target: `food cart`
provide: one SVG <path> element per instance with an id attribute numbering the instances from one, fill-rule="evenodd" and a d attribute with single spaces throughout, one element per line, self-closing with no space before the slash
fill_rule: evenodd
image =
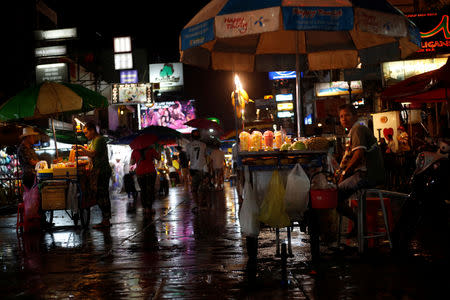
<path id="1" fill-rule="evenodd" d="M 95 185 L 91 181 L 91 167 L 89 161 L 81 158 L 74 162 L 74 158 L 69 156 L 69 161 L 52 164 L 50 169 L 44 165 L 40 167 L 37 172 L 42 210 L 47 222 L 51 224 L 53 219 L 53 211 L 58 210 L 65 210 L 66 214 L 72 219 L 76 227 L 79 221 L 84 228 L 90 224 L 90 207 L 96 204 L 95 197 Z M 72 157 L 74 150 L 71 150 Z"/>
<path id="2" fill-rule="evenodd" d="M 280 140 L 273 139 L 274 143 L 272 145 L 272 133 L 264 133 L 265 140 L 260 141 L 261 134 L 257 132 L 249 137 L 248 133 L 241 136 L 241 141 L 240 146 L 242 151 L 237 152 L 243 167 L 248 166 L 249 172 L 244 180 L 251 182 L 259 197 L 264 197 L 267 193 L 269 183 L 268 179 L 276 169 L 285 180 L 289 172 L 299 163 L 302 168 L 310 179 L 319 173 L 326 173 L 329 169 L 329 154 L 333 144 L 331 140 L 321 137 L 315 137 L 308 139 L 299 139 L 298 143 L 292 144 L 288 141 L 282 144 Z M 315 260 L 319 255 L 319 230 L 318 217 L 309 200 L 306 214 L 308 217 L 301 220 L 293 218 L 290 219 L 291 224 L 287 226 L 293 226 L 293 222 L 305 224 L 308 228 L 308 232 L 311 238 L 311 251 L 312 259 Z M 276 254 L 280 256 L 279 240 L 279 228 L 276 228 L 277 248 Z M 290 240 L 290 230 L 288 230 L 288 253 L 292 255 Z M 311 186 L 308 186 L 308 191 L 311 191 Z M 257 205 L 261 205 L 260 198 Z M 254 236 L 250 238 L 256 238 L 256 244 L 258 238 Z M 244 151 L 246 150 L 258 150 L 256 151 Z M 301 148 L 304 150 L 295 150 Z"/>

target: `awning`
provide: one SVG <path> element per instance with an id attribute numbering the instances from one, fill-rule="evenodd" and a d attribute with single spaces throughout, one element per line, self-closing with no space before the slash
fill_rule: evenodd
<path id="1" fill-rule="evenodd" d="M 389 87 L 382 92 L 381 97 L 384 101 L 407 102 L 419 102 L 423 103 L 436 102 L 446 102 L 450 97 L 450 60 L 447 60 L 447 63 L 439 69 L 414 76 Z"/>

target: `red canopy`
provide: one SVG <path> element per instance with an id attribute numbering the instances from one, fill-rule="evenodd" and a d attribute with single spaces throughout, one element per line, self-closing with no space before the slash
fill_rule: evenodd
<path id="1" fill-rule="evenodd" d="M 383 100 L 401 102 L 419 102 L 423 103 L 432 102 L 444 102 L 450 100 L 450 60 L 447 60 L 446 64 L 439 69 L 414 76 L 389 87 L 382 92 L 381 97 Z"/>

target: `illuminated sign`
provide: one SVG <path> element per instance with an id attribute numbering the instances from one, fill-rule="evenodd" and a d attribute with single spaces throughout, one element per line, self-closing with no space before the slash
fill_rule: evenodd
<path id="1" fill-rule="evenodd" d="M 292 101 L 293 99 L 293 94 L 277 94 L 279 95 L 275 95 L 276 100 L 277 102 L 284 101 Z"/>
<path id="2" fill-rule="evenodd" d="M 273 72 L 269 72 L 269 78 L 270 80 L 287 79 L 295 79 L 296 77 L 296 72 L 294 71 L 275 71 Z"/>
<path id="3" fill-rule="evenodd" d="M 129 70 L 125 71 L 120 71 L 120 83 L 138 83 L 138 74 L 137 70 Z"/>
<path id="4" fill-rule="evenodd" d="M 442 15 L 437 13 L 420 13 L 416 14 L 411 14 L 406 16 L 417 25 L 420 30 L 421 40 L 421 49 L 417 52 L 449 53 L 450 53 L 450 32 L 449 23 L 450 17 L 446 14 Z"/>
<path id="5" fill-rule="evenodd" d="M 117 37 L 115 38 L 114 39 L 114 52 L 116 53 L 131 52 L 131 38 L 129 37 Z"/>
<path id="6" fill-rule="evenodd" d="M 312 114 L 307 115 L 304 119 L 305 126 L 306 125 L 312 125 Z"/>
<path id="7" fill-rule="evenodd" d="M 277 106 L 277 110 L 280 111 L 288 111 L 293 110 L 294 107 L 292 102 L 287 102 L 289 103 L 278 103 Z"/>
<path id="8" fill-rule="evenodd" d="M 35 38 L 38 40 L 48 40 L 61 39 L 65 39 L 76 38 L 77 36 L 77 29 L 75 28 L 69 28 L 65 29 L 47 30 L 45 31 L 41 30 L 35 31 Z"/>
<path id="9" fill-rule="evenodd" d="M 134 104 L 138 103 L 142 104 L 151 101 L 151 85 L 147 83 L 143 83 L 139 84 L 112 84 L 112 104 L 121 104 L 125 103 Z"/>
<path id="10" fill-rule="evenodd" d="M 383 80 L 385 85 L 388 86 L 404 80 L 413 76 L 437 69 L 444 65 L 448 58 L 434 58 L 432 59 L 408 60 L 402 61 L 398 61 L 382 63 Z"/>
<path id="11" fill-rule="evenodd" d="M 319 97 L 333 96 L 348 95 L 349 93 L 349 86 L 347 81 L 334 81 L 336 82 L 320 83 L 315 83 L 315 88 L 316 96 Z M 350 84 L 352 94 L 363 93 L 362 85 L 362 81 L 351 81 Z"/>
<path id="12" fill-rule="evenodd" d="M 264 98 L 264 100 L 272 100 L 273 99 L 273 95 L 265 95 Z"/>
<path id="13" fill-rule="evenodd" d="M 44 82 L 44 81 L 48 81 L 67 82 L 68 80 L 68 71 L 67 64 L 65 63 L 57 63 L 53 64 L 45 64 L 37 65 L 36 68 L 36 81 L 38 84 Z"/>
<path id="14" fill-rule="evenodd" d="M 184 85 L 183 72 L 183 63 L 162 63 L 158 64 L 149 64 L 149 81 L 152 83 L 159 83 L 160 85 L 159 90 L 163 92 L 166 91 L 176 90 L 180 88 Z"/>
<path id="15" fill-rule="evenodd" d="M 114 58 L 115 70 L 128 69 L 134 68 L 133 67 L 133 63 L 132 54 L 130 53 L 122 53 L 118 54 L 114 54 Z"/>
<path id="16" fill-rule="evenodd" d="M 40 47 L 35 49 L 35 57 L 42 57 L 57 56 L 61 56 L 66 55 L 67 51 L 67 49 L 65 45 L 61 45 L 63 46 L 56 46 L 44 47 Z"/>
<path id="17" fill-rule="evenodd" d="M 294 113 L 289 111 L 281 111 L 277 113 L 277 117 L 280 118 L 286 118 L 293 117 L 294 115 Z"/>

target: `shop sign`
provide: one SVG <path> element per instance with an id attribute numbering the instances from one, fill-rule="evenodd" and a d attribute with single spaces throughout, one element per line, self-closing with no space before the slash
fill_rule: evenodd
<path id="1" fill-rule="evenodd" d="M 151 94 L 151 85 L 147 83 L 142 83 L 138 84 L 112 84 L 112 97 L 111 104 L 143 104 L 152 100 Z"/>
<path id="2" fill-rule="evenodd" d="M 183 70 L 183 63 L 161 63 L 159 64 L 149 64 L 149 79 L 150 83 L 159 83 L 160 86 L 159 89 L 162 92 L 176 90 L 180 88 L 184 85 Z"/>
<path id="3" fill-rule="evenodd" d="M 357 28 L 361 31 L 373 33 L 388 36 L 399 37 L 403 37 L 407 36 L 408 30 L 405 21 L 397 16 L 376 11 L 359 8 L 356 11 L 356 24 Z"/>
<path id="4" fill-rule="evenodd" d="M 128 70 L 124 71 L 120 71 L 120 83 L 138 83 L 138 74 L 137 70 Z"/>
<path id="5" fill-rule="evenodd" d="M 296 77 L 296 71 L 272 71 L 274 72 L 269 72 L 269 80 L 290 79 L 295 79 Z"/>
<path id="6" fill-rule="evenodd" d="M 277 106 L 277 110 L 280 111 L 289 111 L 293 110 L 294 107 L 292 102 L 287 102 L 289 103 L 278 103 Z"/>
<path id="7" fill-rule="evenodd" d="M 45 57 L 58 56 L 62 56 L 66 55 L 67 51 L 67 49 L 65 45 L 62 45 L 60 46 L 40 47 L 35 49 L 35 57 Z"/>
<path id="8" fill-rule="evenodd" d="M 259 34 L 259 33 L 276 31 L 280 29 L 280 7 L 271 7 L 262 9 L 238 13 L 220 15 L 216 16 L 215 20 L 216 36 L 219 38 L 227 38 L 236 37 L 244 35 Z"/>
<path id="9" fill-rule="evenodd" d="M 337 7 L 326 7 L 304 6 L 300 6 L 294 7 L 290 6 L 282 8 L 284 26 L 286 30 L 319 30 L 342 31 L 353 29 L 353 9 L 349 2 L 349 6 Z"/>
<path id="10" fill-rule="evenodd" d="M 450 53 L 450 30 L 449 26 L 450 18 L 448 14 L 428 13 L 419 13 L 415 14 L 411 14 L 406 16 L 417 25 L 420 30 L 421 42 L 421 49 L 417 52 L 434 54 L 437 53 Z"/>
<path id="11" fill-rule="evenodd" d="M 46 81 L 50 81 L 67 82 L 68 80 L 68 68 L 66 63 L 56 63 L 54 64 L 45 64 L 37 65 L 36 68 L 36 81 L 38 84 L 43 82 Z"/>
<path id="12" fill-rule="evenodd" d="M 181 32 L 181 50 L 185 51 L 184 50 L 201 45 L 214 39 L 214 18 L 205 21 L 191 27 L 183 29 Z"/>
<path id="13" fill-rule="evenodd" d="M 320 83 L 315 83 L 315 91 L 317 97 L 338 96 L 343 95 L 349 95 L 349 86 L 347 81 L 334 81 L 336 82 Z M 357 94 L 363 92 L 362 83 L 361 81 L 351 81 L 350 84 L 352 94 Z"/>
<path id="14" fill-rule="evenodd" d="M 38 40 L 48 40 L 65 39 L 69 39 L 76 38 L 77 36 L 77 29 L 75 28 L 65 28 L 67 29 L 63 29 L 47 30 L 45 31 L 41 30 L 35 31 L 35 39 Z"/>
<path id="15" fill-rule="evenodd" d="M 292 101 L 293 99 L 293 94 L 291 93 L 287 94 L 279 94 L 275 95 L 276 102 L 287 101 Z"/>
<path id="16" fill-rule="evenodd" d="M 447 57 L 443 58 L 434 58 L 428 59 L 412 60 L 398 61 L 382 63 L 383 81 L 385 86 L 388 86 L 404 80 L 413 76 L 437 69 L 444 65 L 447 61 Z"/>
<path id="17" fill-rule="evenodd" d="M 281 112 L 277 112 L 277 117 L 280 118 L 289 118 L 294 116 L 294 112 L 288 111 L 279 111 Z"/>

